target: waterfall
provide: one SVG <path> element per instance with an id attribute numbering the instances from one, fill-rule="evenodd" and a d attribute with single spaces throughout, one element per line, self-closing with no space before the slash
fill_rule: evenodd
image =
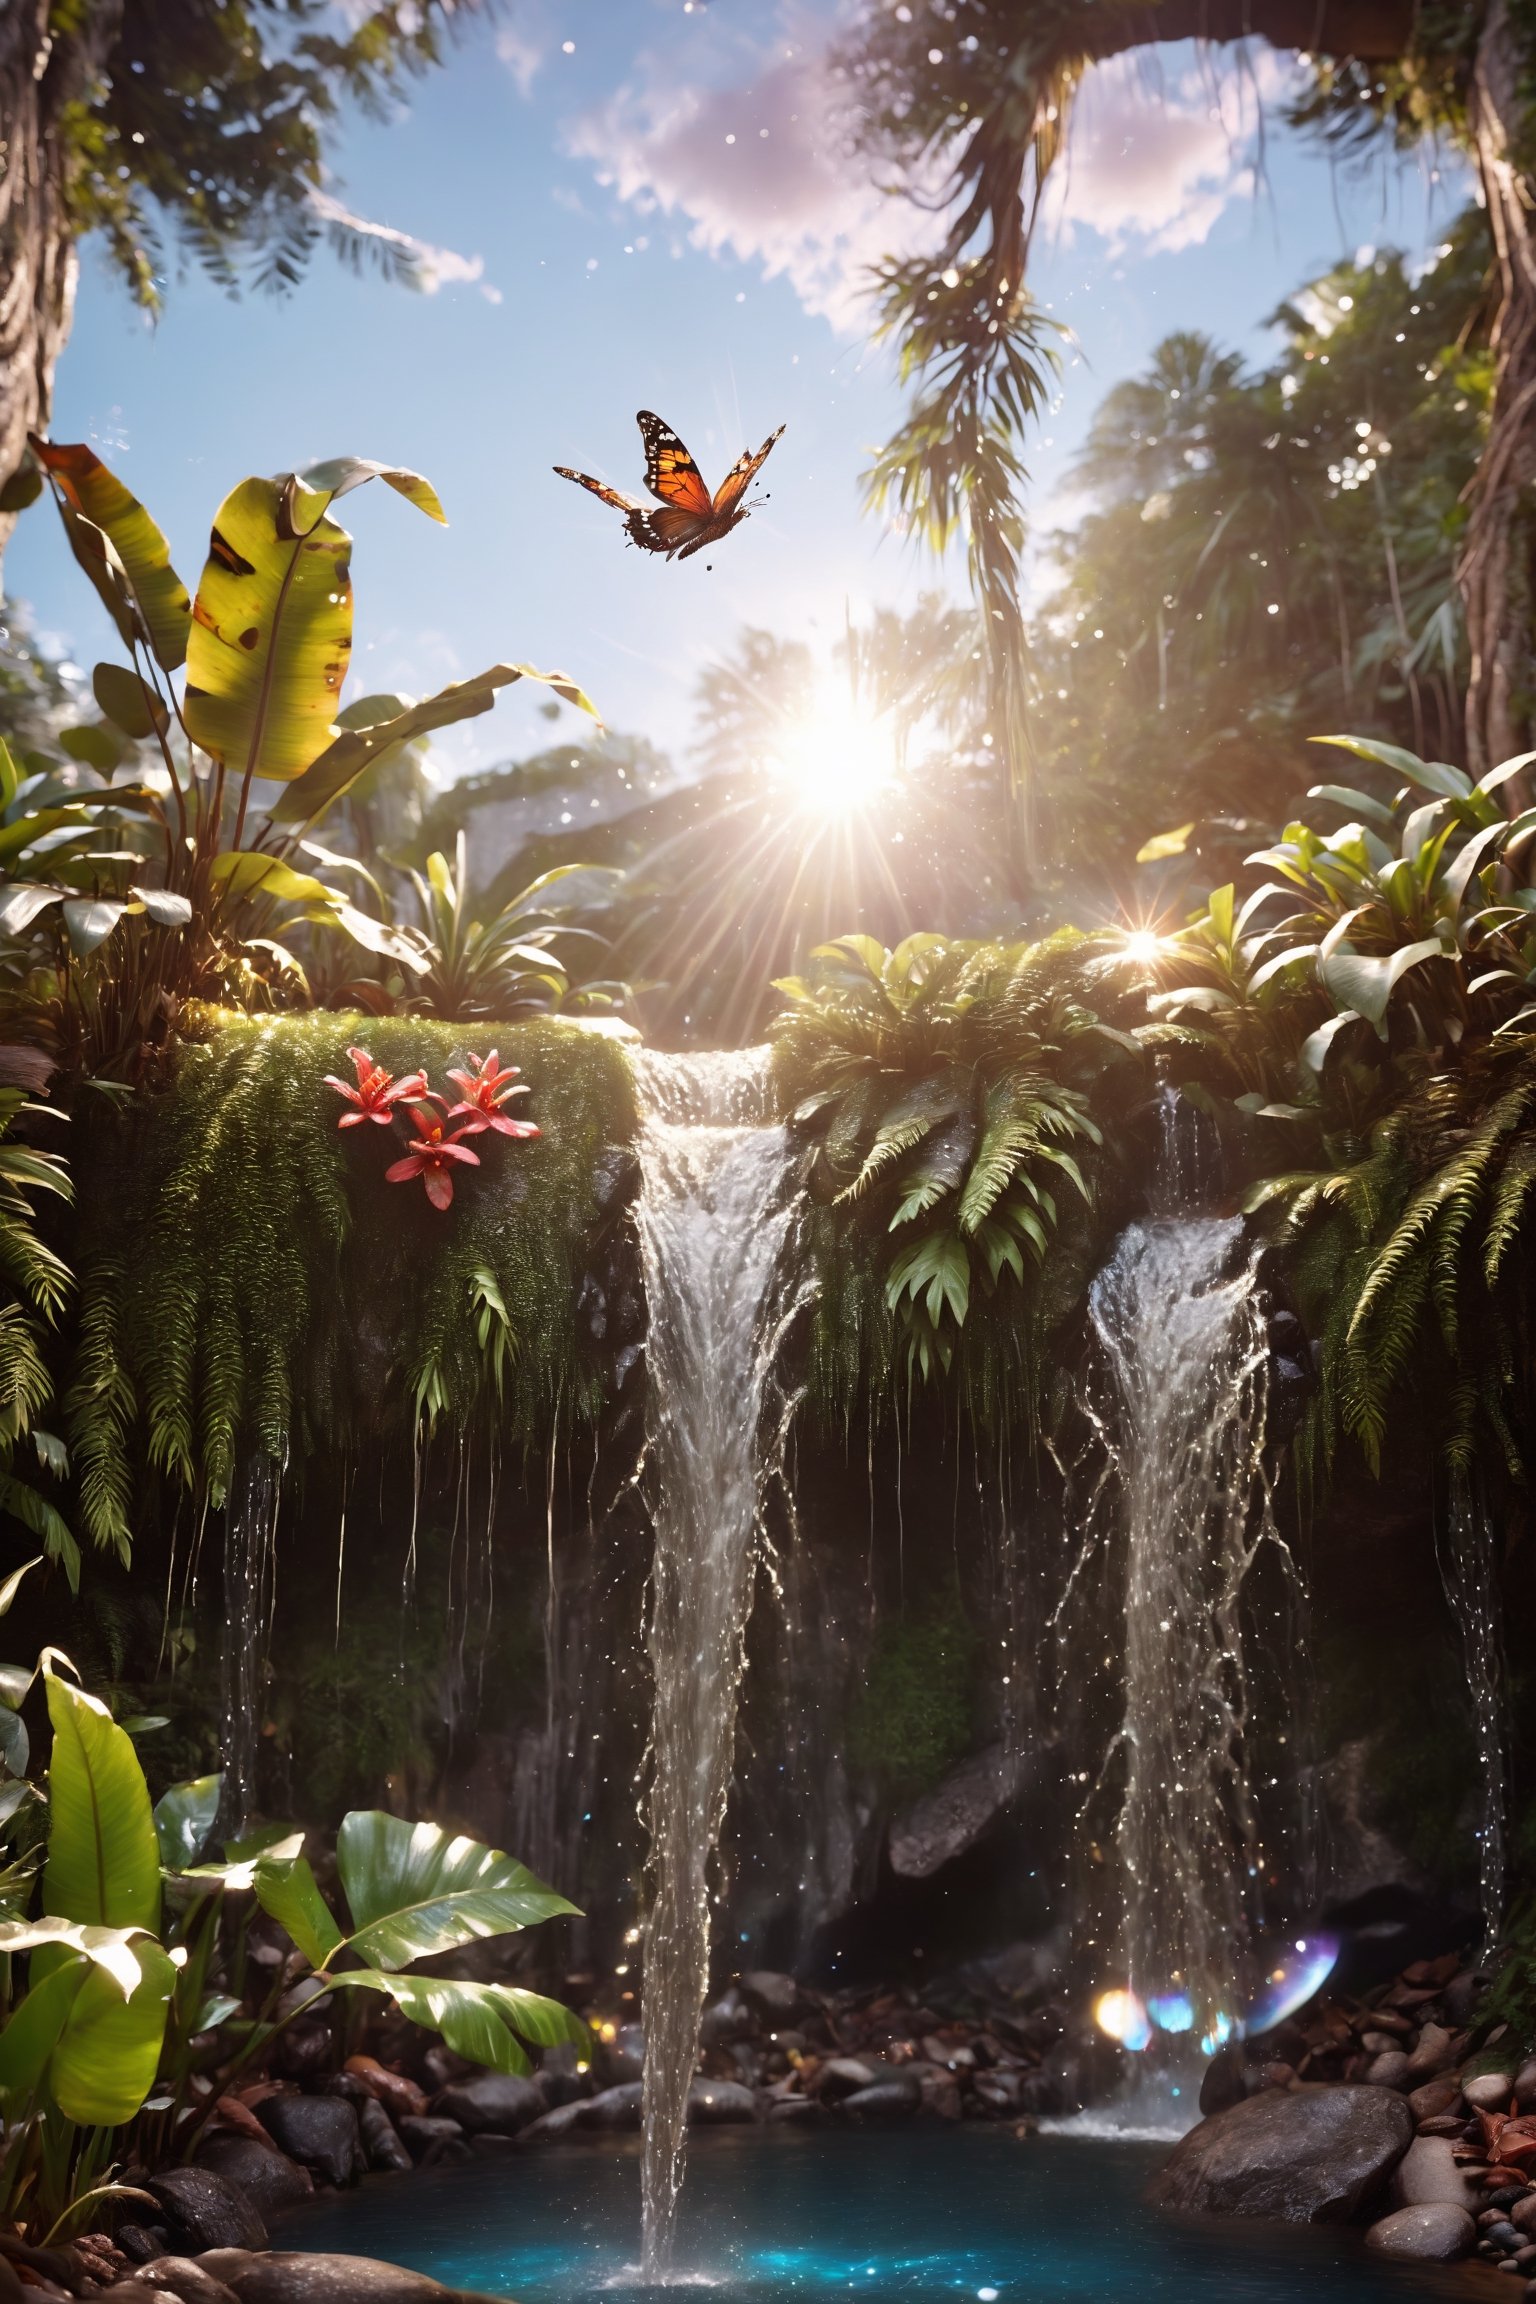
<path id="1" fill-rule="evenodd" d="M 264 1452 L 239 1461 L 232 1476 L 227 1506 L 223 1570 L 225 1611 L 221 1655 L 221 1723 L 222 1781 L 219 1822 L 224 1838 L 240 1836 L 255 1812 L 257 1760 L 271 1614 L 275 1590 L 275 1544 L 282 1466 Z"/>
<path id="2" fill-rule="evenodd" d="M 1199 1145 L 1165 1097 L 1164 1147 L 1150 1219 L 1129 1225 L 1090 1290 L 1090 1312 L 1108 1379 L 1089 1405 L 1104 1455 L 1083 1553 L 1069 1586 L 1085 1584 L 1088 1562 L 1123 1559 L 1120 1715 L 1100 1779 L 1121 1784 L 1113 1828 L 1115 1900 L 1105 1930 L 1116 1976 L 1168 2031 L 1189 2031 L 1210 2050 L 1236 2022 L 1242 1970 L 1262 1867 L 1252 1772 L 1243 1589 L 1256 1555 L 1268 1541 L 1291 1564 L 1274 1524 L 1263 1460 L 1268 1352 L 1261 1300 L 1241 1221 L 1188 1213 L 1201 1188 Z"/>
<path id="3" fill-rule="evenodd" d="M 648 1801 L 651 1894 L 644 1938 L 643 2267 L 647 2280 L 665 2279 L 671 2265 L 686 2146 L 686 2116 L 709 1970 L 710 1866 L 725 1814 L 766 1466 L 764 1436 L 777 1343 L 805 1285 L 786 1254 L 797 1219 L 786 1130 L 771 1121 L 766 1050 L 681 1056 L 638 1051 L 632 1061 L 642 1116 L 637 1222 L 649 1317 L 648 1461 L 655 1545 L 645 1633 L 655 1684 Z"/>
<path id="4" fill-rule="evenodd" d="M 1464 1474 L 1453 1478 L 1447 1521 L 1439 1548 L 1442 1583 L 1458 1632 L 1471 1703 L 1481 1776 L 1478 1829 L 1480 1901 L 1484 1932 L 1482 1958 L 1490 1961 L 1497 1945 L 1503 1907 L 1505 1860 L 1504 1660 L 1493 1529 L 1483 1498 Z"/>

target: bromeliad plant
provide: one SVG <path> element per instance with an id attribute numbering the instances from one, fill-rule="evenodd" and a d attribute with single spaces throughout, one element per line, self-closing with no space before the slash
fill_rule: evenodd
<path id="1" fill-rule="evenodd" d="M 495 1048 L 486 1058 L 468 1057 L 469 1070 L 451 1069 L 447 1077 L 462 1091 L 454 1105 L 428 1086 L 425 1073 L 418 1071 L 397 1082 L 359 1046 L 348 1049 L 359 1079 L 355 1088 L 332 1075 L 325 1082 L 356 1108 L 338 1119 L 339 1130 L 371 1122 L 387 1126 L 399 1120 L 406 1126 L 408 1150 L 384 1172 L 387 1182 L 407 1182 L 421 1177 L 430 1205 L 443 1212 L 452 1204 L 454 1165 L 480 1166 L 480 1155 L 466 1147 L 465 1138 L 493 1132 L 520 1141 L 540 1136 L 536 1124 L 510 1116 L 503 1107 L 529 1092 L 516 1067 L 501 1068 Z"/>
<path id="2" fill-rule="evenodd" d="M 346 457 L 270 479 L 247 478 L 220 505 L 195 598 L 173 570 L 165 537 L 147 512 L 87 446 L 33 442 L 73 550 L 116 626 L 129 662 L 98 664 L 92 680 L 100 721 L 62 733 L 65 758 L 0 752 L 0 861 L 13 884 L 0 888 L 0 936 L 21 941 L 29 971 L 24 991 L 90 1068 L 130 1071 L 188 997 L 249 1007 L 289 1005 L 307 991 L 301 951 L 316 931 L 339 932 L 417 978 L 431 967 L 417 940 L 352 902 L 335 880 L 307 870 L 306 836 L 378 761 L 435 729 L 491 709 L 500 687 L 533 677 L 588 713 L 591 703 L 566 676 L 503 663 L 418 703 L 368 698 L 340 705 L 352 649 L 351 537 L 330 515 L 342 495 L 376 477 L 437 522 L 445 518 L 434 490 L 420 474 Z"/>
<path id="3" fill-rule="evenodd" d="M 806 975 L 779 982 L 787 1004 L 774 1025 L 777 1077 L 797 1123 L 813 1133 L 812 1186 L 821 1203 L 857 1225 L 879 1266 L 884 1311 L 894 1322 L 909 1373 L 947 1371 L 976 1299 L 1020 1291 L 1019 1308 L 1043 1302 L 1035 1279 L 1068 1223 L 1068 1204 L 1089 1207 L 1093 1192 L 1083 1164 L 1103 1143 L 1093 1101 L 1107 1074 L 1141 1068 L 1136 1043 L 1085 1005 L 1093 946 L 1072 932 L 1039 944 L 999 945 L 914 934 L 889 952 L 869 937 L 848 936 L 812 952 Z"/>
<path id="4" fill-rule="evenodd" d="M 517 1987 L 416 1972 L 415 1963 L 576 1910 L 510 1857 L 438 1826 L 354 1811 L 341 1824 L 336 1855 L 346 1925 L 322 1895 L 299 1833 L 270 1826 L 214 1863 L 198 1862 L 220 1801 L 217 1776 L 173 1787 L 153 1809 L 131 1736 L 47 1654 L 41 1662 L 53 1739 L 45 1791 L 9 1779 L 3 1830 L 25 1801 L 45 1802 L 48 1822 L 39 1916 L 23 1916 L 32 1881 L 25 1865 L 0 1876 L 0 2109 L 0 2219 L 43 2241 L 66 2237 L 101 2199 L 121 2191 L 114 2168 L 140 2144 L 148 2157 L 191 2152 L 221 2090 L 258 2064 L 289 2020 L 335 1992 L 360 1991 L 387 2001 L 470 2060 L 508 2074 L 528 2071 L 527 2045 L 590 2044 L 588 2028 L 562 2005 Z M 237 1911 L 250 1895 L 286 1929 L 318 1989 L 292 1997 L 293 1960 L 255 2007 L 248 2007 Z M 19 1696 L 32 1674 L 8 1677 L 7 1694 Z M 193 2108 L 193 2074 L 201 2074 L 202 2111 Z M 0 1588 L 2 1614 L 15 1587 Z"/>

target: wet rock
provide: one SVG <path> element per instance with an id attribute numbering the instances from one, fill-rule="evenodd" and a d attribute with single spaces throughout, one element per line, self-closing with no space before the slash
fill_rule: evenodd
<path id="1" fill-rule="evenodd" d="M 384 2105 L 393 2116 L 411 2115 L 420 2116 L 426 2112 L 428 2099 L 417 2083 L 404 2074 L 393 2071 L 371 2056 L 355 2055 L 347 2059 L 344 2072 L 360 2081 L 369 2094 Z"/>
<path id="2" fill-rule="evenodd" d="M 1441 1993 L 1442 2011 L 1449 2022 L 1457 2027 L 1465 2026 L 1480 1995 L 1488 1980 L 1485 1976 L 1472 1971 L 1464 1971 L 1453 1978 Z"/>
<path id="3" fill-rule="evenodd" d="M 1450 2138 L 1417 2135 L 1393 2174 L 1391 2196 L 1395 2206 L 1453 2204 L 1475 2212 L 1483 2206 L 1481 2190 L 1465 2176 L 1455 2159 Z"/>
<path id="4" fill-rule="evenodd" d="M 696 2078 L 690 2085 L 687 2102 L 687 2117 L 690 2124 L 724 2124 L 756 2121 L 757 2113 L 756 2101 L 751 2089 L 737 2082 L 707 2078 Z"/>
<path id="5" fill-rule="evenodd" d="M 772 2024 L 788 2023 L 806 2003 L 806 1995 L 794 1977 L 784 1973 L 764 1970 L 744 1972 L 738 1979 L 737 1989 L 750 2008 Z"/>
<path id="6" fill-rule="evenodd" d="M 1410 2057 L 1400 2049 L 1392 2049 L 1374 2056 L 1363 2077 L 1367 2085 L 1402 2091 L 1410 2082 Z"/>
<path id="7" fill-rule="evenodd" d="M 1510 2219 L 1525 2236 L 1536 2238 L 1536 2192 L 1531 2192 L 1510 2209 Z"/>
<path id="8" fill-rule="evenodd" d="M 172 2230 L 189 2244 L 191 2254 L 222 2246 L 261 2251 L 268 2245 L 264 2221 L 249 2196 L 240 2187 L 207 2165 L 167 2169 L 147 2179 L 146 2187 L 161 2207 Z"/>
<path id="9" fill-rule="evenodd" d="M 1493 2246 L 1501 2253 L 1510 2253 L 1518 2249 L 1521 2244 L 1521 2235 L 1515 2226 L 1505 2218 L 1499 2218 L 1493 2223 L 1480 2227 L 1482 2239 Z"/>
<path id="10" fill-rule="evenodd" d="M 547 2061 L 535 2077 L 543 2110 L 553 2110 L 589 2097 L 595 2092 L 590 2073 L 554 2068 Z"/>
<path id="11" fill-rule="evenodd" d="M 415 2163 L 422 2167 L 440 2165 L 445 2161 L 464 2160 L 469 2157 L 462 2127 L 457 2120 L 444 2116 L 405 2116 L 399 2123 L 399 2132 Z"/>
<path id="12" fill-rule="evenodd" d="M 217 2133 L 207 2138 L 198 2151 L 196 2165 L 212 2169 L 244 2192 L 265 2220 L 313 2193 L 311 2176 L 270 2142 L 260 2142 L 243 2135 Z"/>
<path id="13" fill-rule="evenodd" d="M 1409 2058 L 1410 2076 L 1415 2087 L 1446 2072 L 1456 2059 L 1456 2043 L 1454 2035 L 1444 2027 L 1431 2022 L 1424 2025 Z"/>
<path id="14" fill-rule="evenodd" d="M 140 2283 L 181 2300 L 181 2304 L 232 2304 L 233 2291 L 206 2269 L 206 2265 L 190 2257 L 170 2255 L 154 2259 L 142 2266 L 135 2276 Z"/>
<path id="15" fill-rule="evenodd" d="M 644 2059 L 644 2034 L 641 2024 L 631 2022 L 616 2026 L 612 2039 L 604 2039 L 602 2043 L 602 2071 L 611 2086 L 638 2081 L 643 2073 Z"/>
<path id="16" fill-rule="evenodd" d="M 1247 2093 L 1244 2056 L 1240 2046 L 1229 2044 L 1216 2052 L 1210 2059 L 1203 2074 L 1198 2099 L 1200 2114 L 1207 2118 L 1245 2100 Z"/>
<path id="17" fill-rule="evenodd" d="M 1475 2227 L 1467 2211 L 1447 2201 L 1400 2208 L 1371 2226 L 1366 2235 L 1366 2246 L 1388 2255 L 1434 2262 L 1452 2262 L 1470 2253 L 1474 2243 Z"/>
<path id="18" fill-rule="evenodd" d="M 363 2156 L 356 2112 L 347 2099 L 333 2096 L 276 2095 L 263 2100 L 256 2108 L 258 2118 L 282 2151 L 335 2186 L 346 2186 L 361 2172 Z"/>
<path id="19" fill-rule="evenodd" d="M 581 2105 L 571 2108 L 580 2114 L 579 2126 L 601 2130 L 623 2130 L 638 2127 L 641 2115 L 641 2083 L 637 2080 L 604 2090 Z"/>
<path id="20" fill-rule="evenodd" d="M 328 2070 L 333 2060 L 335 2044 L 329 2024 L 317 2019 L 302 2019 L 289 2025 L 277 2036 L 272 2053 L 272 2069 L 288 2078 L 298 2081 L 314 2077 Z"/>
<path id="21" fill-rule="evenodd" d="M 1338 2086 L 1287 2093 L 1267 2090 L 1211 2117 L 1180 2141 L 1148 2190 L 1154 2206 L 1219 2214 L 1278 2217 L 1295 2222 L 1344 2222 L 1356 2215 L 1382 2186 L 1413 2140 L 1413 2121 L 1403 2098 L 1378 2087 Z"/>
<path id="22" fill-rule="evenodd" d="M 1514 2092 L 1514 2078 L 1510 2073 L 1484 2073 L 1463 2079 L 1462 2093 L 1468 2105 L 1477 2110 L 1492 2112 L 1507 2112 Z"/>
<path id="23" fill-rule="evenodd" d="M 882 2077 L 885 2067 L 850 2057 L 834 2057 L 822 2064 L 814 2077 L 816 2093 L 826 2101 L 836 2101 L 873 2084 Z"/>
<path id="24" fill-rule="evenodd" d="M 170 2236 L 164 2227 L 159 2225 L 147 2226 L 130 2219 L 118 2225 L 116 2237 L 118 2246 L 135 2264 L 146 2263 L 171 2252 Z"/>
<path id="25" fill-rule="evenodd" d="M 455 2083 L 440 2094 L 436 2109 L 471 2134 L 487 2131 L 507 2135 L 514 2134 L 542 2115 L 546 2107 L 537 2083 L 529 2078 L 486 2071 Z"/>
<path id="26" fill-rule="evenodd" d="M 383 2103 L 368 2095 L 358 2107 L 359 2129 L 369 2168 L 376 2172 L 407 2172 L 413 2165 L 411 2156 Z"/>
<path id="27" fill-rule="evenodd" d="M 990 2071 L 977 2074 L 972 2084 L 973 2095 L 988 2112 L 999 2117 L 1011 2116 L 1019 2107 L 1020 2075 L 1013 2071 Z"/>
<path id="28" fill-rule="evenodd" d="M 1514 2091 L 1520 2111 L 1526 2111 L 1536 2106 L 1536 2056 L 1524 2062 L 1515 2076 Z"/>
<path id="29" fill-rule="evenodd" d="M 239 2304 L 450 2304 L 465 2293 L 447 2288 L 421 2273 L 371 2258 L 350 2255 L 277 2252 L 248 2257 L 221 2250 L 207 2265 L 234 2292 Z"/>
<path id="30" fill-rule="evenodd" d="M 805 2123 L 823 2120 L 827 2117 L 825 2107 L 816 2099 L 804 2096 L 790 2096 L 773 2100 L 769 2105 L 767 2116 L 771 2123 L 797 2122 Z"/>
<path id="31" fill-rule="evenodd" d="M 899 1878 L 922 1879 L 932 1875 L 979 1839 L 988 1826 L 1021 1790 L 1026 1774 L 1025 1762 L 999 1742 L 964 1760 L 934 1788 L 892 1819 L 887 1842 L 891 1869 Z"/>
<path id="32" fill-rule="evenodd" d="M 1427 2082 L 1413 2089 L 1408 2096 L 1409 2109 L 1417 2122 L 1448 2116 L 1459 2105 L 1461 2097 L 1460 2085 L 1454 2078 L 1442 2077 Z"/>
<path id="33" fill-rule="evenodd" d="M 570 2134 L 579 2127 L 588 2108 L 588 2101 L 572 2101 L 549 2111 L 522 2131 L 518 2141 L 523 2144 L 556 2141 Z"/>
<path id="34" fill-rule="evenodd" d="M 840 2109 L 846 2115 L 857 2118 L 872 2119 L 910 2118 L 923 2104 L 923 2088 L 921 2080 L 909 2073 L 897 2073 L 842 2098 Z"/>
<path id="35" fill-rule="evenodd" d="M 751 2035 L 755 2027 L 754 2011 L 750 2008 L 739 1987 L 733 1986 L 717 2001 L 705 2008 L 702 2014 L 700 2036 L 701 2044 L 705 2049 L 729 2045 Z"/>

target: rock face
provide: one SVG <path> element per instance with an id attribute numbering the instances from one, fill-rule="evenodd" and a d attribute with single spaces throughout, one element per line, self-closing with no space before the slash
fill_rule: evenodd
<path id="1" fill-rule="evenodd" d="M 185 2238 L 192 2252 L 228 2247 L 259 2251 L 267 2247 L 267 2232 L 262 2218 L 247 2192 L 207 2165 L 199 2167 L 171 2167 L 148 2179 L 147 2185 L 175 2233 Z"/>
<path id="2" fill-rule="evenodd" d="M 362 2171 L 363 2156 L 356 2113 L 349 2100 L 335 2096 L 274 2095 L 262 2101 L 256 2109 L 258 2118 L 282 2151 L 338 2187 L 348 2184 Z"/>
<path id="3" fill-rule="evenodd" d="M 1455 2261 L 1471 2252 L 1476 2240 L 1476 2227 L 1468 2211 L 1446 2201 L 1400 2208 L 1374 2224 L 1366 2234 L 1366 2244 L 1373 2249 L 1395 2256 L 1438 2262 Z"/>
<path id="4" fill-rule="evenodd" d="M 925 1879 L 973 1844 L 997 1815 L 1021 1791 L 1024 1773 L 1022 1763 L 998 1743 L 966 1759 L 935 1787 L 891 1821 L 888 1846 L 891 1869 L 900 1878 Z"/>
<path id="5" fill-rule="evenodd" d="M 1369 2086 L 1340 2086 L 1291 2092 L 1268 2091 L 1210 2117 L 1181 2141 L 1149 2188 L 1148 2198 L 1155 2206 L 1215 2214 L 1276 2217 L 1306 2223 L 1349 2221 L 1367 2205 L 1401 2159 L 1413 2138 L 1413 2120 L 1401 2096 Z"/>

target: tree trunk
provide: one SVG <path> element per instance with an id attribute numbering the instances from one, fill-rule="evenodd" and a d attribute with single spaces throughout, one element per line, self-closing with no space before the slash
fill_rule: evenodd
<path id="1" fill-rule="evenodd" d="M 27 431 L 48 425 L 56 363 L 69 333 L 78 265 L 69 203 L 71 159 L 67 136 L 67 107 L 87 95 L 109 52 L 121 16 L 121 0 L 89 0 L 69 33 L 49 32 L 50 0 L 0 0 L 0 276 L 0 490 L 13 479 L 25 457 Z M 15 513 L 0 511 L 0 553 L 14 525 Z"/>
<path id="2" fill-rule="evenodd" d="M 1530 486 L 1536 475 L 1536 236 L 1533 232 L 1532 179 L 1517 157 L 1529 143 L 1524 124 L 1529 102 L 1521 87 L 1527 68 L 1517 43 L 1506 0 L 1490 0 L 1477 52 L 1470 103 L 1470 129 L 1495 252 L 1500 292 L 1492 339 L 1495 375 L 1487 445 L 1473 484 L 1469 525 L 1458 568 L 1472 661 L 1465 714 L 1469 765 L 1479 774 L 1527 746 L 1532 716 L 1532 612 Z"/>

